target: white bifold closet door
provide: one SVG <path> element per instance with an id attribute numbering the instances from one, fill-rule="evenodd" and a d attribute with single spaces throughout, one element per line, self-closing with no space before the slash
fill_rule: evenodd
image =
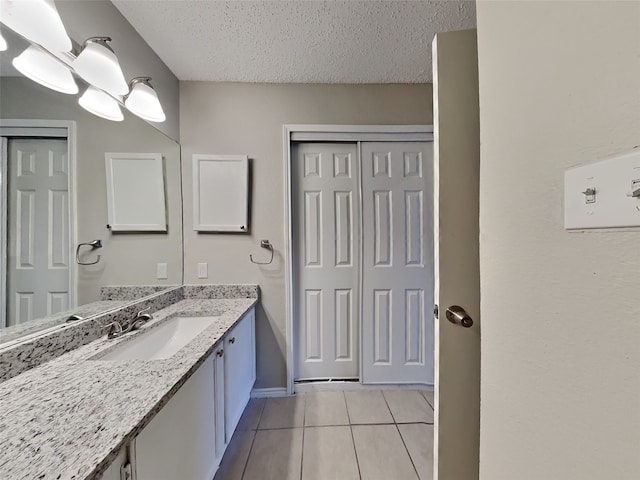
<path id="1" fill-rule="evenodd" d="M 52 315 L 70 309 L 69 260 L 69 213 L 67 141 L 63 139 L 46 139 L 27 138 L 9 140 L 8 183 L 7 297 L 8 303 L 7 324 L 12 325 L 36 318 Z"/>
<path id="2" fill-rule="evenodd" d="M 292 151 L 293 160 L 292 176 L 294 185 L 293 220 L 295 275 L 295 308 L 294 317 L 297 359 L 295 379 L 359 378 L 358 289 L 360 223 L 358 201 L 359 168 L 356 144 L 322 144 L 296 144 Z"/>
<path id="3" fill-rule="evenodd" d="M 294 263 L 296 380 L 336 378 L 359 378 L 365 383 L 433 383 L 433 321 L 432 144 L 424 142 L 363 142 L 350 144 L 307 143 L 295 145 L 292 150 Z"/>

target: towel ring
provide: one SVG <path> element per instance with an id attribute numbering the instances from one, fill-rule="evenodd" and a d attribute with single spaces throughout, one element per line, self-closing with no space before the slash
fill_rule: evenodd
<path id="1" fill-rule="evenodd" d="M 250 261 L 255 264 L 262 265 L 267 265 L 272 263 L 274 255 L 274 250 L 272 244 L 268 241 L 270 240 L 261 240 L 260 245 L 261 248 L 264 248 L 270 250 L 271 254 L 270 259 L 266 262 L 259 262 L 254 260 L 252 255 L 250 253 Z"/>
<path id="2" fill-rule="evenodd" d="M 101 240 L 94 240 L 87 243 L 81 243 L 77 245 L 76 252 L 76 263 L 79 265 L 92 265 L 97 264 L 100 260 L 101 256 L 98 254 L 96 260 L 92 262 L 81 262 L 79 257 L 80 251 L 81 246 L 89 246 L 93 250 L 98 248 L 102 248 L 102 244 Z"/>

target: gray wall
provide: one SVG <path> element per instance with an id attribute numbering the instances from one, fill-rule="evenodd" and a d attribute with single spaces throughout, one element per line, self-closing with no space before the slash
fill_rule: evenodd
<path id="1" fill-rule="evenodd" d="M 152 84 L 158 95 L 167 117 L 165 122 L 152 124 L 171 138 L 177 141 L 179 137 L 179 85 L 176 77 L 140 36 L 109 0 L 56 0 L 56 5 L 63 22 L 70 37 L 81 45 L 85 39 L 94 36 L 110 36 L 112 40 L 111 45 L 117 55 L 127 81 L 136 76 L 152 76 Z"/>
<path id="2" fill-rule="evenodd" d="M 432 124 L 432 85 L 325 85 L 249 84 L 196 82 L 180 82 L 180 113 L 184 199 L 184 252 L 185 283 L 258 283 L 263 294 L 257 317 L 257 388 L 282 387 L 286 385 L 284 258 L 284 189 L 283 124 Z M 192 157 L 194 153 L 225 154 L 246 154 L 250 156 L 252 173 L 251 230 L 250 235 L 197 233 L 192 230 Z M 266 259 L 267 252 L 259 248 L 260 239 L 269 239 L 276 249 L 273 265 L 261 267 L 250 263 L 249 254 Z M 208 262 L 209 279 L 197 279 L 197 262 Z"/>
<path id="3" fill-rule="evenodd" d="M 54 92 L 23 77 L 0 77 L 0 118 L 27 119 L 71 120 L 76 122 L 77 237 L 79 242 L 87 242 L 96 239 L 102 239 L 105 245 L 99 252 L 101 260 L 97 265 L 78 267 L 78 304 L 99 300 L 99 289 L 101 285 L 180 284 L 182 277 L 182 251 L 181 247 L 182 227 L 180 171 L 180 146 L 147 123 L 125 111 L 125 122 L 111 122 L 90 114 L 77 105 L 77 97 Z M 115 234 L 106 229 L 107 215 L 105 152 L 150 153 L 162 153 L 165 163 L 168 233 Z M 165 280 L 156 280 L 156 262 L 168 262 L 169 279 Z"/>
<path id="4" fill-rule="evenodd" d="M 482 322 L 480 478 L 485 480 L 600 479 L 632 480 L 640 477 L 640 461 L 640 229 L 570 232 L 563 229 L 563 173 L 567 167 L 589 163 L 640 145 L 640 2 L 485 2 L 477 3 L 479 60 L 481 151 L 481 260 Z"/>

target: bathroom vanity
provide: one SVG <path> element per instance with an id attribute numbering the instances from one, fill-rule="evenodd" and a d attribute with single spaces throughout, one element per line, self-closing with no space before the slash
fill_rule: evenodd
<path id="1" fill-rule="evenodd" d="M 200 287 L 184 287 L 183 299 L 153 313 L 153 319 L 138 330 L 114 339 L 101 338 L 8 380 L 0 384 L 0 403 L 3 413 L 0 423 L 0 444 L 4 445 L 0 465 L 0 479 L 121 479 L 121 471 L 134 472 L 138 480 L 160 480 L 165 478 L 212 479 L 249 398 L 255 379 L 255 308 L 257 295 L 246 298 L 233 297 L 234 290 L 207 299 L 208 293 Z M 196 323 L 203 317 L 209 317 L 190 338 L 182 339 L 183 344 L 170 346 L 190 320 Z"/>

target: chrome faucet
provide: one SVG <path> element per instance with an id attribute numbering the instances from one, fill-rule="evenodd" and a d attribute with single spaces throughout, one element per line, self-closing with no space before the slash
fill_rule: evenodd
<path id="1" fill-rule="evenodd" d="M 138 312 L 132 321 L 132 325 L 137 326 L 133 329 L 139 328 L 147 322 L 152 319 L 153 319 L 153 316 L 149 313 L 144 313 L 151 309 L 150 305 L 149 307 Z"/>
<path id="2" fill-rule="evenodd" d="M 149 307 L 138 312 L 134 318 L 127 323 L 126 328 L 119 322 L 115 321 L 105 327 L 109 329 L 107 336 L 108 340 L 119 337 L 129 332 L 139 329 L 150 320 L 154 317 L 149 313 L 144 313 L 152 308 Z"/>

